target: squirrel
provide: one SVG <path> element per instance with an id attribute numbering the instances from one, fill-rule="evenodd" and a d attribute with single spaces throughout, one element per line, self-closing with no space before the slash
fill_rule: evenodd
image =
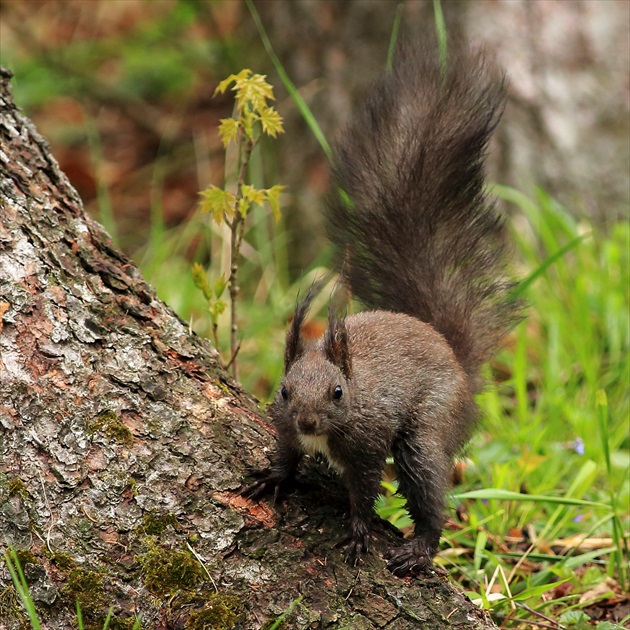
<path id="1" fill-rule="evenodd" d="M 445 497 L 454 457 L 467 441 L 479 414 L 474 398 L 483 386 L 479 368 L 496 352 L 503 338 L 520 319 L 521 304 L 510 295 L 516 283 L 509 278 L 504 221 L 484 189 L 484 162 L 488 141 L 502 114 L 506 98 L 505 77 L 482 53 L 450 48 L 444 61 L 429 44 L 407 42 L 395 52 L 391 69 L 378 79 L 339 141 L 334 156 L 335 190 L 324 217 L 342 281 L 368 310 L 344 317 L 329 309 L 328 326 L 321 339 L 310 345 L 300 332 L 316 290 L 297 305 L 286 339 L 283 377 L 269 412 L 277 430 L 277 448 L 270 467 L 242 492 L 253 499 L 272 489 L 276 499 L 281 485 L 293 476 L 303 454 L 323 454 L 340 474 L 349 493 L 350 516 L 345 559 L 355 565 L 368 549 L 370 524 L 386 458 L 393 453 L 399 486 L 415 525 L 414 537 L 386 554 L 387 568 L 399 577 L 431 568 L 444 522 Z"/>

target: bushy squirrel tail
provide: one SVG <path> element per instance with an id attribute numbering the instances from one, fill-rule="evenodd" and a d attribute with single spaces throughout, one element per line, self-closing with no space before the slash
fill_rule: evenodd
<path id="1" fill-rule="evenodd" d="M 337 188 L 327 210 L 327 227 L 342 273 L 354 294 L 369 308 L 406 313 L 433 325 L 448 341 L 465 370 L 477 385 L 479 368 L 495 352 L 501 340 L 519 318 L 520 304 L 509 297 L 513 284 L 508 277 L 505 256 L 505 232 L 502 219 L 484 191 L 484 161 L 488 140 L 502 114 L 506 93 L 503 74 L 479 53 L 450 51 L 442 68 L 436 46 L 407 43 L 398 49 L 391 69 L 373 85 L 364 103 L 337 144 L 334 167 Z"/>

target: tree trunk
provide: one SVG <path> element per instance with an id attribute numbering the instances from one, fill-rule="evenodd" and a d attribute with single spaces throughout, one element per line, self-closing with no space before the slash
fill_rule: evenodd
<path id="1" fill-rule="evenodd" d="M 31 123 L 14 107 L 9 90 L 10 72 L 0 69 L 0 410 L 0 540 L 18 550 L 41 619 L 47 628 L 76 628 L 75 601 L 80 600 L 87 627 L 100 628 L 111 605 L 115 616 L 109 628 L 130 628 L 136 615 L 142 618 L 142 628 L 259 628 L 285 614 L 286 628 L 490 628 L 493 622 L 444 579 L 438 576 L 398 580 L 385 570 L 381 552 L 392 543 L 392 534 L 384 531 L 374 535 L 372 550 L 359 570 L 347 566 L 334 543 L 343 535 L 344 492 L 322 467 L 310 461 L 295 490 L 275 509 L 268 501 L 251 502 L 238 495 L 250 467 L 264 466 L 273 443 L 273 431 L 252 400 L 219 369 L 215 351 L 162 303 L 134 265 L 115 249 L 103 229 L 83 213 L 82 203 Z M 5 566 L 0 569 L 0 628 L 22 628 L 25 618 Z"/>

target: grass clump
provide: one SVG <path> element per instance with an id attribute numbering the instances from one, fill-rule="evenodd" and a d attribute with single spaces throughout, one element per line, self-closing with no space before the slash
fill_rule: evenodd
<path id="1" fill-rule="evenodd" d="M 4 559 L 11 576 L 16 593 L 30 621 L 32 630 L 40 630 L 41 627 L 34 604 L 28 589 L 28 584 L 21 566 L 19 558 L 16 550 L 9 548 L 4 551 Z M 7 613 L 15 613 L 15 616 L 20 617 L 19 611 L 11 610 L 12 604 L 16 603 L 8 592 L 2 593 L 2 608 L 5 608 Z"/>
<path id="2" fill-rule="evenodd" d="M 532 199 L 512 189 L 496 187 L 501 198 L 518 206 L 522 216 L 513 232 L 525 276 L 534 280 L 525 283 L 530 312 L 491 367 L 496 385 L 479 396 L 484 421 L 469 450 L 463 484 L 452 497 L 460 517 L 445 534 L 447 546 L 439 560 L 479 604 L 491 610 L 503 627 L 516 627 L 528 620 L 556 619 L 575 606 L 594 615 L 606 614 L 603 605 L 628 589 L 628 532 L 630 528 L 630 451 L 628 383 L 630 379 L 628 313 L 630 225 L 623 221 L 602 232 L 587 221 L 576 219 L 542 190 Z M 579 599 L 603 582 L 612 585 L 587 604 Z"/>

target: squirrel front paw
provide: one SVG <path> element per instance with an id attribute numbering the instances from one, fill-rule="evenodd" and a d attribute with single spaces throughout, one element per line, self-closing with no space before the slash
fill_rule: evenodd
<path id="1" fill-rule="evenodd" d="M 355 567 L 359 564 L 362 556 L 368 552 L 369 548 L 369 529 L 366 523 L 362 520 L 358 518 L 353 518 L 350 522 L 350 526 L 348 534 L 337 543 L 335 547 L 341 547 L 346 546 L 344 557 L 345 562 Z"/>
<path id="2" fill-rule="evenodd" d="M 274 505 L 280 493 L 281 487 L 287 479 L 285 476 L 270 468 L 253 472 L 253 476 L 258 477 L 257 480 L 243 489 L 240 494 L 245 497 L 251 499 L 257 499 L 273 490 L 273 497 L 272 501 Z"/>
<path id="3" fill-rule="evenodd" d="M 435 553 L 424 540 L 417 538 L 407 542 L 401 546 L 387 552 L 384 557 L 388 561 L 386 566 L 392 573 L 398 577 L 403 577 L 409 574 L 417 574 L 433 567 L 432 558 Z"/>

